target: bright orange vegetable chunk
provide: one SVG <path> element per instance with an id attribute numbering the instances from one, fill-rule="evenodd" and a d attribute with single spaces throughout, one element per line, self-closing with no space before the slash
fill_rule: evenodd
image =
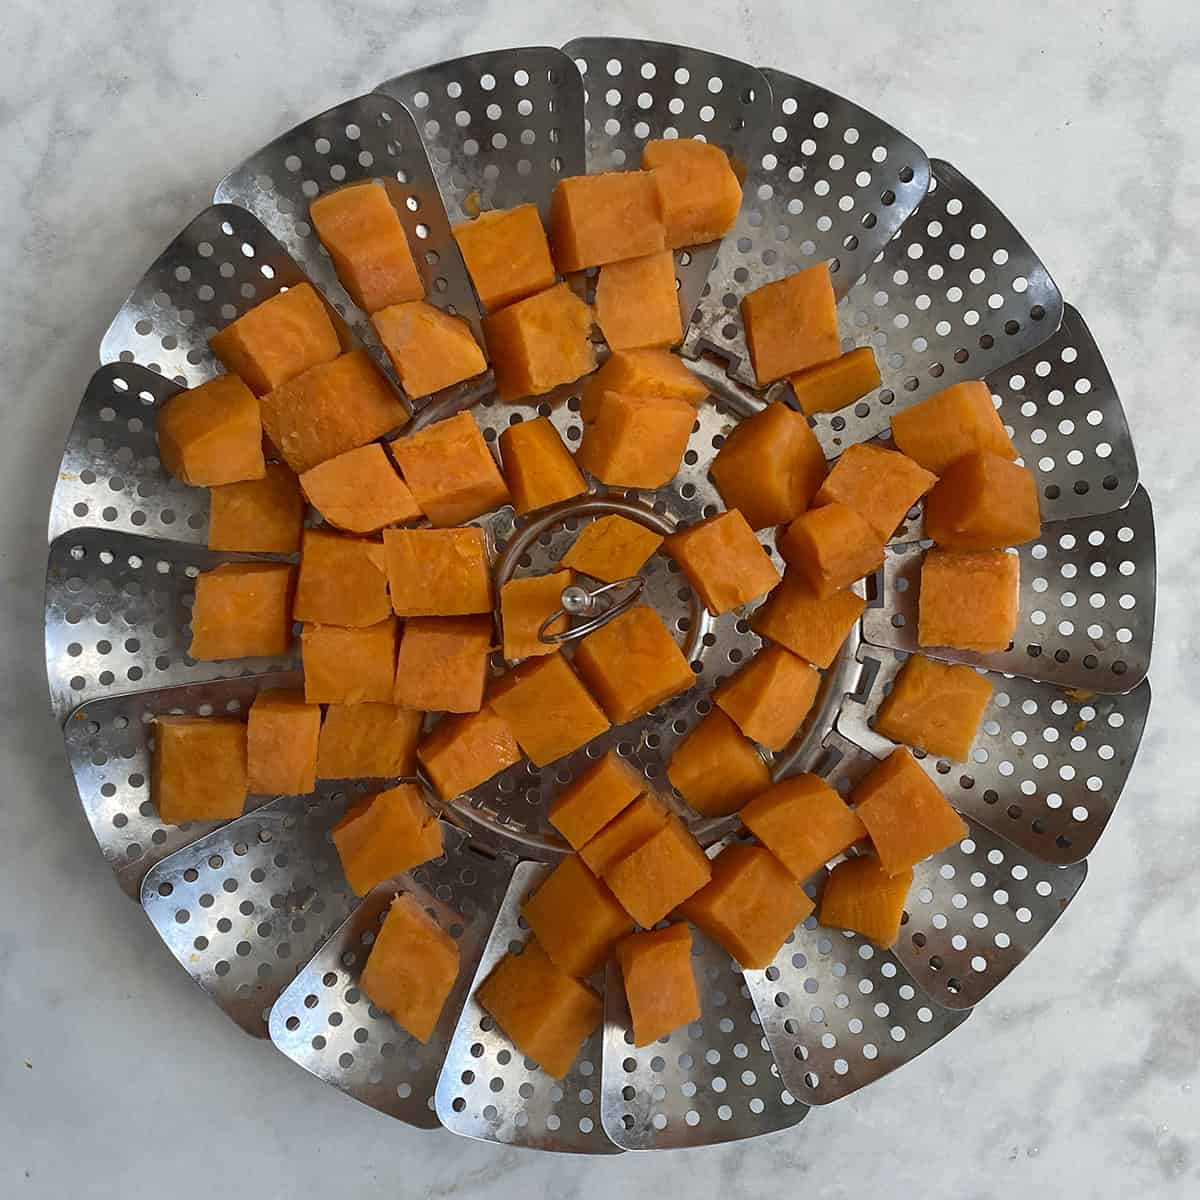
<path id="1" fill-rule="evenodd" d="M 550 822 L 575 850 L 579 850 L 632 803 L 643 790 L 645 783 L 643 777 L 615 753 L 610 751 L 560 793 L 550 805 L 548 816 Z"/>
<path id="2" fill-rule="evenodd" d="M 401 616 L 450 616 L 489 612 L 492 608 L 491 576 L 483 531 L 475 527 L 440 529 L 385 529 L 383 536 L 391 601 L 394 611 Z"/>
<path id="3" fill-rule="evenodd" d="M 674 256 L 670 250 L 663 250 L 643 257 L 611 263 L 601 268 L 595 294 L 596 321 L 607 343 L 614 350 L 654 347 L 663 348 L 677 345 L 683 338 L 683 327 L 676 281 Z"/>
<path id="4" fill-rule="evenodd" d="M 446 312 L 422 300 L 415 300 L 387 307 L 373 314 L 372 323 L 395 369 L 406 394 L 412 398 L 425 397 L 480 374 L 487 369 L 487 362 L 470 326 L 464 319 Z"/>
<path id="5" fill-rule="evenodd" d="M 228 820 L 242 815 L 248 790 L 247 770 L 246 726 L 234 718 L 159 716 L 154 719 L 154 745 L 152 761 L 151 795 L 163 824 L 180 825 L 193 821 Z"/>
<path id="6" fill-rule="evenodd" d="M 443 800 L 448 800 L 468 791 L 521 760 L 521 753 L 512 731 L 504 720 L 488 706 L 475 713 L 444 717 L 430 734 L 418 745 L 417 757 Z"/>
<path id="7" fill-rule="evenodd" d="M 580 851 L 580 857 L 597 876 L 603 877 L 614 864 L 642 845 L 665 825 L 669 815 L 668 810 L 656 799 L 648 794 L 636 798 L 601 830 L 587 841 Z"/>
<path id="8" fill-rule="evenodd" d="M 437 817 L 426 805 L 420 787 L 413 784 L 399 784 L 392 788 L 368 797 L 349 809 L 332 830 L 332 839 L 351 887 L 361 897 L 381 882 L 443 854 L 441 827 Z"/>
<path id="9" fill-rule="evenodd" d="M 890 876 L 874 855 L 859 855 L 838 863 L 827 878 L 821 895 L 818 919 L 821 925 L 831 929 L 849 930 L 860 934 L 884 948 L 892 946 L 898 938 L 906 899 L 914 877 L 909 869 Z"/>
<path id="10" fill-rule="evenodd" d="M 556 644 L 540 640 L 539 631 L 543 623 L 555 612 L 562 609 L 561 596 L 563 589 L 571 584 L 573 576 L 571 571 L 560 571 L 547 575 L 511 579 L 502 585 L 500 599 L 504 657 L 510 661 L 555 653 L 559 648 Z M 546 629 L 549 634 L 561 633 L 568 627 L 565 613 Z"/>
<path id="11" fill-rule="evenodd" d="M 160 458 L 166 470 L 183 482 L 195 486 L 229 485 L 240 481 L 261 480 L 265 474 L 259 406 L 255 396 L 241 379 L 233 375 L 222 375 L 194 388 L 180 392 L 168 399 L 159 411 L 156 429 Z"/>
<path id="12" fill-rule="evenodd" d="M 846 448 L 813 499 L 814 506 L 841 503 L 856 511 L 871 527 L 881 540 L 888 539 L 918 499 L 937 483 L 937 477 L 900 453 L 867 443 L 861 443 Z"/>
<path id="13" fill-rule="evenodd" d="M 744 296 L 741 303 L 741 312 L 752 363 L 758 384 L 764 386 L 784 377 L 838 357 L 840 349 L 835 297 L 827 264 L 821 263 L 762 286 Z"/>
<path id="14" fill-rule="evenodd" d="M 667 248 L 656 186 L 650 174 L 638 171 L 614 172 L 565 178 L 559 181 L 551 198 L 550 235 L 555 262 L 561 272 L 568 273 L 621 260 L 640 257 Z"/>
<path id="15" fill-rule="evenodd" d="M 893 741 L 920 748 L 934 755 L 962 762 L 969 758 L 971 746 L 992 696 L 992 686 L 988 679 L 968 666 L 941 663 L 918 654 L 907 659 L 873 721 L 876 731 Z"/>
<path id="16" fill-rule="evenodd" d="M 745 803 L 770 785 L 770 774 L 766 763 L 751 742 L 742 736 L 735 724 L 721 708 L 714 708 L 678 745 L 668 765 L 668 779 L 694 810 L 707 817 L 723 816 L 738 811 Z"/>
<path id="17" fill-rule="evenodd" d="M 305 694 L 307 703 L 352 704 L 390 702 L 396 650 L 397 622 L 390 617 L 375 625 L 363 628 L 346 628 L 330 625 L 310 624 L 303 626 L 302 637 Z"/>
<path id="18" fill-rule="evenodd" d="M 385 555 L 382 544 L 322 530 L 308 529 L 304 534 L 299 574 L 293 608 L 294 620 L 351 627 L 374 626 L 391 614 L 391 605 L 388 597 Z"/>
<path id="19" fill-rule="evenodd" d="M 318 742 L 321 730 L 321 711 L 318 706 L 306 704 L 302 690 L 277 689 L 258 693 L 250 709 L 247 728 L 247 782 L 249 791 L 261 794 L 306 795 L 315 789 Z"/>
<path id="20" fill-rule="evenodd" d="M 330 704 L 321 727 L 316 766 L 318 778 L 326 779 L 411 777 L 416 773 L 415 749 L 421 730 L 423 714 L 380 703 L 345 704 Z"/>
<path id="21" fill-rule="evenodd" d="M 989 451 L 1010 460 L 1017 456 L 993 402 L 989 387 L 980 380 L 953 385 L 894 415 L 892 419 L 892 435 L 897 448 L 928 470 L 940 475 L 957 459 L 969 453 Z"/>
<path id="22" fill-rule="evenodd" d="M 861 515 L 847 505 L 835 502 L 810 510 L 793 521 L 779 539 L 778 548 L 785 560 L 806 582 L 819 598 L 825 599 L 863 576 L 873 572 L 884 562 L 883 539 Z"/>
<path id="23" fill-rule="evenodd" d="M 332 458 L 305 472 L 299 479 L 299 484 L 310 502 L 330 526 L 352 533 L 366 534 L 378 532 L 387 526 L 418 520 L 423 514 L 406 483 L 402 480 L 383 447 L 376 443 L 371 443 Z"/>
<path id="24" fill-rule="evenodd" d="M 225 484 L 211 489 L 208 540 L 208 548 L 216 550 L 267 553 L 293 553 L 300 548 L 305 504 L 296 475 L 285 464 L 268 464 L 263 479 Z"/>
<path id="25" fill-rule="evenodd" d="M 588 380 L 581 394 L 580 416 L 585 422 L 593 418 L 601 396 L 606 392 L 629 395 L 655 396 L 686 401 L 696 408 L 709 394 L 708 386 L 686 366 L 682 359 L 666 350 L 658 349 L 634 349 L 614 352 Z"/>
<path id="26" fill-rule="evenodd" d="M 862 347 L 791 375 L 788 381 L 802 411 L 808 415 L 835 411 L 862 398 L 880 386 L 881 379 L 874 351 L 871 347 Z"/>
<path id="27" fill-rule="evenodd" d="M 793 739 L 810 711 L 820 685 L 821 675 L 805 661 L 780 645 L 764 647 L 731 677 L 719 685 L 713 693 L 713 702 L 732 719 L 745 736 L 774 751 L 780 751 Z"/>
<path id="28" fill-rule="evenodd" d="M 603 483 L 624 488 L 656 489 L 671 480 L 678 471 L 696 420 L 695 408 L 686 401 L 657 396 L 605 392 L 597 401 L 585 423 L 582 442 L 576 455 L 577 464 Z"/>
<path id="29" fill-rule="evenodd" d="M 555 427 L 548 418 L 539 416 L 510 426 L 501 433 L 498 440 L 506 478 L 511 494 L 515 513 L 520 516 L 587 492 L 587 483 Z"/>
<path id="30" fill-rule="evenodd" d="M 547 238 L 536 205 L 525 204 L 509 209 L 483 212 L 475 219 L 455 225 L 452 230 L 483 310 L 494 311 L 553 286 L 556 278 Z"/>
<path id="31" fill-rule="evenodd" d="M 617 944 L 616 955 L 621 968 L 627 1003 L 630 1011 L 635 1046 L 644 1046 L 699 1018 L 701 1013 L 698 990 L 691 962 L 692 944 L 691 931 L 685 923 L 676 923 L 659 930 L 629 934 Z"/>
<path id="32" fill-rule="evenodd" d="M 617 514 L 611 514 L 597 519 L 583 529 L 561 560 L 561 564 L 606 583 L 634 576 L 663 543 L 663 537 L 639 523 Z"/>
<path id="33" fill-rule="evenodd" d="M 921 569 L 918 642 L 921 646 L 944 646 L 985 653 L 1006 650 L 1014 638 L 1018 615 L 1019 558 L 1003 551 L 954 551 L 935 548 L 926 552 Z"/>
<path id="34" fill-rule="evenodd" d="M 755 632 L 781 645 L 818 667 L 826 668 L 830 666 L 865 608 L 865 599 L 848 590 L 837 591 L 828 597 L 820 598 L 796 572 L 788 570 L 779 586 L 753 615 L 751 625 Z"/>
<path id="35" fill-rule="evenodd" d="M 940 546 L 956 550 L 982 550 L 1001 549 L 1033 540 L 1039 536 L 1041 528 L 1036 480 L 1028 469 L 990 452 L 965 455 L 946 468 L 925 502 L 925 534 Z"/>
<path id="36" fill-rule="evenodd" d="M 401 707 L 432 712 L 473 713 L 481 708 L 492 640 L 492 622 L 489 614 L 461 616 L 409 618 L 404 624 L 396 665 L 394 702 Z"/>
<path id="37" fill-rule="evenodd" d="M 651 928 L 679 905 L 707 884 L 712 874 L 711 865 L 697 841 L 675 815 L 669 815 L 664 825 L 640 845 L 613 863 L 604 871 L 604 880 L 628 913 L 644 928 Z"/>
<path id="38" fill-rule="evenodd" d="M 656 188 L 665 228 L 667 247 L 676 248 L 709 242 L 724 236 L 734 226 L 742 201 L 742 186 L 724 151 L 718 146 L 691 138 L 649 140 L 643 149 L 642 168 L 650 172 Z"/>
<path id="39" fill-rule="evenodd" d="M 769 592 L 780 582 L 781 574 L 739 510 L 733 509 L 684 528 L 666 538 L 665 548 L 678 563 L 710 612 L 717 617 Z"/>
<path id="40" fill-rule="evenodd" d="M 253 562 L 223 564 L 196 577 L 191 620 L 192 636 L 188 654 L 194 659 L 207 660 L 285 655 L 292 641 L 292 599 L 297 569 L 286 564 Z"/>

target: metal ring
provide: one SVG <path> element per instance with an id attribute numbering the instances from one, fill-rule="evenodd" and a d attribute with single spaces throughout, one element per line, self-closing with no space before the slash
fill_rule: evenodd
<path id="1" fill-rule="evenodd" d="M 538 628 L 538 639 L 544 643 L 556 645 L 581 638 L 601 627 L 630 607 L 642 594 L 646 581 L 640 576 L 631 576 L 605 584 L 591 591 L 580 588 L 576 589 L 586 596 L 589 609 L 593 607 L 597 598 L 617 589 L 626 589 L 628 593 L 580 625 L 571 627 L 559 633 L 547 633 L 552 624 L 560 618 L 579 614 L 571 613 L 565 605 L 554 612 Z M 564 596 L 569 589 L 564 589 Z"/>

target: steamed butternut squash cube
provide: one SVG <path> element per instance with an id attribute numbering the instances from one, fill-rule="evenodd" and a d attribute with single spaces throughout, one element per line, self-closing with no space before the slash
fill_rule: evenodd
<path id="1" fill-rule="evenodd" d="M 875 716 L 874 729 L 892 741 L 917 747 L 937 756 L 963 762 L 969 758 L 971 746 L 992 696 L 992 686 L 988 679 L 968 666 L 947 664 L 914 654 L 905 663 Z"/>
<path id="2" fill-rule="evenodd" d="M 650 173 L 655 185 L 666 233 L 666 245 L 672 249 L 714 241 L 722 237 L 734 226 L 742 201 L 742 186 L 725 153 L 718 145 L 689 138 L 648 140 L 643 150 L 642 168 Z"/>
<path id="3" fill-rule="evenodd" d="M 596 322 L 610 348 L 617 350 L 652 347 L 664 348 L 676 345 L 683 339 L 683 327 L 675 271 L 674 256 L 670 250 L 663 250 L 643 257 L 610 263 L 601 268 L 595 294 Z"/>
<path id="4" fill-rule="evenodd" d="M 299 484 L 310 502 L 329 525 L 347 532 L 363 534 L 375 533 L 388 526 L 417 520 L 423 515 L 410 490 L 390 461 L 384 448 L 379 443 L 371 443 L 332 458 L 307 471 L 300 477 Z"/>
<path id="5" fill-rule="evenodd" d="M 353 627 L 373 626 L 391 615 L 384 549 L 379 543 L 316 529 L 305 530 L 293 611 L 294 618 L 299 621 Z"/>
<path id="6" fill-rule="evenodd" d="M 656 186 L 650 174 L 637 171 L 614 172 L 564 178 L 558 182 L 551 201 L 550 236 L 555 262 L 560 272 L 567 273 L 622 260 L 640 257 L 666 248 L 666 239 Z"/>
<path id="7" fill-rule="evenodd" d="M 489 706 L 475 713 L 445 717 L 418 745 L 417 756 L 441 798 L 446 801 L 466 792 L 519 761 L 521 753 L 513 733 L 505 721 Z"/>
<path id="8" fill-rule="evenodd" d="M 779 583 L 781 575 L 741 513 L 734 508 L 669 535 L 665 543 L 666 550 L 678 562 L 711 614 L 718 616 L 769 592 Z"/>
<path id="9" fill-rule="evenodd" d="M 490 612 L 492 607 L 491 576 L 483 531 L 475 527 L 440 529 L 385 529 L 383 538 L 392 608 L 400 616 L 451 616 Z"/>
<path id="10" fill-rule="evenodd" d="M 834 502 L 811 510 L 792 521 L 780 538 L 778 549 L 788 563 L 820 598 L 826 598 L 865 575 L 872 573 L 883 563 L 883 537 L 857 512 L 845 504 Z"/>
<path id="11" fill-rule="evenodd" d="M 279 689 L 258 693 L 250 709 L 247 727 L 247 783 L 249 792 L 263 794 L 306 795 L 315 789 L 318 745 L 321 728 L 321 711 L 318 706 L 306 704 L 302 690 Z"/>
<path id="12" fill-rule="evenodd" d="M 774 751 L 781 751 L 795 736 L 810 711 L 820 685 L 821 675 L 806 662 L 781 646 L 765 646 L 731 677 L 719 685 L 713 693 L 713 702 L 730 717 L 745 736 Z"/>
<path id="13" fill-rule="evenodd" d="M 644 928 L 651 928 L 687 899 L 707 884 L 712 874 L 710 862 L 696 840 L 679 819 L 671 814 L 661 828 L 644 842 L 609 866 L 604 873 L 604 880 L 626 911 Z"/>
<path id="14" fill-rule="evenodd" d="M 602 878 L 614 864 L 642 845 L 665 825 L 670 813 L 658 800 L 647 794 L 636 798 L 603 828 L 586 842 L 580 851 L 580 857 L 594 874 Z"/>
<path id="15" fill-rule="evenodd" d="M 582 530 L 561 560 L 561 564 L 606 583 L 635 576 L 664 541 L 661 536 L 637 522 L 616 514 L 610 514 L 594 521 Z"/>
<path id="16" fill-rule="evenodd" d="M 345 704 L 390 703 L 396 651 L 397 624 L 391 616 L 375 625 L 363 628 L 346 628 L 330 625 L 310 624 L 303 627 L 302 638 L 305 696 L 308 703 Z"/>
<path id="17" fill-rule="evenodd" d="M 180 392 L 169 398 L 159 411 L 156 428 L 160 459 L 168 472 L 182 482 L 195 486 L 229 485 L 240 481 L 261 480 L 265 474 L 259 406 L 255 396 L 241 379 L 234 375 L 221 375 L 197 387 Z"/>
<path id="18" fill-rule="evenodd" d="M 539 1064 L 542 1070 L 554 1078 L 565 1077 L 586 1041 L 601 1024 L 604 1009 L 600 997 L 582 982 L 557 968 L 536 940 L 530 940 L 518 956 L 508 952 L 476 992 L 476 1000 L 492 1017 L 521 1054 Z"/>
<path id="19" fill-rule="evenodd" d="M 339 279 L 356 305 L 368 313 L 406 301 L 419 300 L 426 291 L 410 248 L 404 228 L 384 186 L 373 181 L 343 187 L 313 200 L 310 206 L 310 218 L 319 238 L 333 260 Z"/>
<path id="20" fill-rule="evenodd" d="M 741 303 L 741 313 L 752 364 L 759 386 L 765 386 L 784 377 L 838 357 L 840 350 L 835 297 L 827 264 L 821 263 L 762 286 L 744 296 Z"/>
<path id="21" fill-rule="evenodd" d="M 881 386 L 881 379 L 874 351 L 871 347 L 860 347 L 829 361 L 818 364 L 790 376 L 789 382 L 802 412 L 808 415 L 835 411 L 860 399 Z"/>
<path id="22" fill-rule="evenodd" d="M 317 777 L 325 779 L 413 777 L 416 772 L 416 744 L 420 736 L 423 714 L 382 703 L 330 704 L 321 728 L 316 763 Z"/>
<path id="23" fill-rule="evenodd" d="M 1016 458 L 1016 452 L 996 410 L 989 387 L 982 380 L 956 384 L 894 415 L 892 419 L 892 435 L 897 448 L 929 471 L 940 476 L 954 461 L 967 454 L 988 451 L 1009 460 Z"/>
<path id="24" fill-rule="evenodd" d="M 883 948 L 892 947 L 898 938 L 906 899 L 914 877 L 910 869 L 890 876 L 874 855 L 859 855 L 838 863 L 827 878 L 821 895 L 818 921 L 827 928 L 853 931 L 860 934 Z"/>
<path id="25" fill-rule="evenodd" d="M 326 306 L 312 285 L 304 282 L 268 298 L 210 338 L 210 348 L 230 373 L 240 377 L 259 397 L 278 388 L 315 366 L 333 361 L 341 354 L 340 341 Z"/>
<path id="26" fill-rule="evenodd" d="M 486 311 L 493 311 L 554 286 L 556 276 L 545 231 L 536 204 L 523 204 L 510 209 L 493 210 L 481 213 L 475 219 L 454 225 L 452 230 L 482 308 Z"/>
<path id="27" fill-rule="evenodd" d="M 405 1030 L 419 1042 L 426 1043 L 436 1029 L 447 999 L 457 979 L 460 967 L 460 954 L 456 942 L 437 925 L 411 894 L 403 893 L 395 897 L 371 948 L 361 978 L 361 989 L 374 1006 L 385 1011 Z"/>
<path id="28" fill-rule="evenodd" d="M 867 836 L 866 828 L 856 814 L 825 781 L 812 774 L 802 774 L 782 780 L 750 801 L 739 813 L 742 823 L 787 869 L 796 880 L 803 882 L 836 856 Z"/>
<path id="29" fill-rule="evenodd" d="M 629 1008 L 635 1046 L 645 1046 L 681 1027 L 699 1019 L 701 1013 L 698 990 L 691 962 L 692 936 L 686 923 L 675 923 L 658 930 L 630 934 L 617 944 L 616 955 L 621 969 L 627 1003 Z"/>
<path id="30" fill-rule="evenodd" d="M 561 653 L 553 653 L 549 656 L 530 660 L 504 678 L 489 700 L 490 706 L 509 726 L 522 750 L 536 766 L 544 766 L 580 747 L 610 728 L 604 713 Z"/>
<path id="31" fill-rule="evenodd" d="M 643 777 L 611 750 L 560 793 L 551 803 L 548 813 L 549 821 L 575 850 L 579 850 L 632 803 L 645 787 Z"/>
<path id="32" fill-rule="evenodd" d="M 571 584 L 573 576 L 570 571 L 560 571 L 548 575 L 511 579 L 502 585 L 500 599 L 504 657 L 510 661 L 555 653 L 559 648 L 556 644 L 539 640 L 539 629 L 561 607 L 562 590 Z M 565 613 L 548 626 L 547 633 L 554 634 L 563 632 L 568 627 Z"/>
<path id="33" fill-rule="evenodd" d="M 365 350 L 354 350 L 331 361 L 314 367 L 261 397 L 260 404 L 264 429 L 290 467 L 299 475 L 323 462 L 372 441 L 408 422 L 409 416 L 396 393 Z"/>
<path id="34" fill-rule="evenodd" d="M 916 502 L 938 482 L 938 478 L 902 454 L 868 443 L 860 443 L 849 447 L 844 451 L 814 497 L 813 506 L 841 503 L 857 512 L 883 541 L 888 540 Z"/>
<path id="35" fill-rule="evenodd" d="M 595 349 L 591 340 L 592 310 L 563 282 L 490 314 L 483 319 L 483 331 L 495 378 L 497 394 L 504 401 L 517 401 L 527 396 L 544 394 L 593 370 L 595 366 Z"/>
<path id="36" fill-rule="evenodd" d="M 284 655 L 288 650 L 292 637 L 292 601 L 296 571 L 295 567 L 279 563 L 242 562 L 223 564 L 196 577 L 191 621 L 192 633 L 189 655 L 196 660 L 213 660 Z"/>
<path id="37" fill-rule="evenodd" d="M 492 641 L 492 622 L 489 614 L 468 616 L 412 617 L 404 623 L 397 659 L 394 695 L 395 704 L 403 708 L 433 712 L 472 713 L 481 709 Z"/>
<path id="38" fill-rule="evenodd" d="M 767 765 L 752 743 L 743 736 L 728 715 L 721 708 L 714 708 L 678 745 L 668 765 L 668 777 L 672 785 L 696 812 L 709 817 L 724 816 L 737 811 L 750 799 L 770 785 L 770 774 Z"/>
<path id="39" fill-rule="evenodd" d="M 793 930 L 812 912 L 813 904 L 800 885 L 766 848 L 743 843 L 734 843 L 726 847 L 712 863 L 712 881 L 681 908 L 681 914 L 724 948 L 745 969 L 763 969 L 769 966 Z"/>
<path id="40" fill-rule="evenodd" d="M 598 970 L 611 955 L 616 942 L 633 930 L 633 923 L 609 890 L 582 862 L 576 854 L 565 857 L 522 906 L 522 916 L 556 967 L 573 976 L 584 978 Z"/>
<path id="41" fill-rule="evenodd" d="M 422 300 L 414 300 L 384 308 L 372 315 L 372 324 L 394 367 L 406 394 L 413 398 L 425 397 L 480 374 L 487 369 L 486 360 L 470 326 L 466 321 Z"/>
<path id="42" fill-rule="evenodd" d="M 989 550 L 1015 546 L 1039 537 L 1041 529 L 1037 487 L 1034 477 L 1028 469 L 990 452 L 965 455 L 947 467 L 925 501 L 925 534 L 939 545 L 956 550 Z"/>
<path id="43" fill-rule="evenodd" d="M 935 548 L 926 552 L 922 565 L 919 601 L 918 644 L 922 646 L 943 646 L 985 653 L 1006 650 L 1013 640 L 1018 619 L 1019 561 L 1018 556 L 1002 551 L 955 551 Z"/>
<path id="44" fill-rule="evenodd" d="M 685 401 L 697 408 L 709 394 L 708 386 L 686 366 L 682 359 L 666 350 L 656 349 L 615 350 L 601 367 L 589 378 L 581 394 L 580 416 L 585 422 L 593 418 L 601 396 L 606 392 L 633 395 L 656 396 Z"/>
<path id="45" fill-rule="evenodd" d="M 548 418 L 540 416 L 508 427 L 500 434 L 499 444 L 504 470 L 515 513 L 520 516 L 587 492 L 587 483 L 555 427 Z"/>
<path id="46" fill-rule="evenodd" d="M 151 795 L 163 824 L 181 825 L 192 821 L 229 820 L 242 815 L 248 790 L 247 770 L 246 726 L 234 718 L 159 716 L 154 719 L 154 745 L 152 761 Z"/>
<path id="47" fill-rule="evenodd" d="M 710 466 L 710 473 L 727 507 L 741 511 L 751 528 L 756 530 L 788 522 L 805 511 L 825 478 L 826 464 L 824 453 L 805 418 L 780 402 L 773 402 L 760 412 L 734 425 Z"/>
<path id="48" fill-rule="evenodd" d="M 752 629 L 761 636 L 775 642 L 818 667 L 826 668 L 830 666 L 865 608 L 865 599 L 848 590 L 837 591 L 825 598 L 819 597 L 795 571 L 787 570 L 783 580 L 751 618 Z"/>
<path id="49" fill-rule="evenodd" d="M 694 686 L 695 677 L 687 660 L 655 611 L 647 606 L 637 606 L 624 612 L 599 629 L 579 641 L 575 657 L 575 666 L 614 724 L 623 724 L 649 711 L 673 696 Z"/>
<path id="50" fill-rule="evenodd" d="M 856 814 L 866 828 L 883 868 L 888 875 L 898 875 L 968 835 L 967 827 L 936 785 L 917 763 L 906 748 L 900 747 L 875 767 L 853 790 L 850 797 Z"/>
<path id="51" fill-rule="evenodd" d="M 305 512 L 305 504 L 296 475 L 285 464 L 267 464 L 263 478 L 218 486 L 211 489 L 208 540 L 208 549 L 257 553 L 293 553 L 299 549 Z"/>
<path id="52" fill-rule="evenodd" d="M 368 797 L 349 809 L 333 827 L 332 838 L 351 888 L 361 897 L 381 882 L 443 854 L 441 827 L 437 817 L 426 805 L 419 785 L 399 784 L 392 788 Z"/>
<path id="53" fill-rule="evenodd" d="M 696 420 L 695 408 L 687 402 L 663 397 L 606 392 L 597 401 L 590 419 L 586 420 L 581 444 L 576 455 L 576 462 L 598 480 L 609 485 L 628 488 L 655 489 L 670 481 L 678 471 Z"/>

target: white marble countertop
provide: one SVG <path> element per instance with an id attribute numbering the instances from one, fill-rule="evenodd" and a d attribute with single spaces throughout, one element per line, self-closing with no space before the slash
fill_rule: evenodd
<path id="1" fill-rule="evenodd" d="M 1185 491 L 1196 470 L 1196 404 L 1182 349 L 1200 335 L 1195 209 L 1200 195 L 1200 22 L 1184 0 L 935 5 L 921 0 L 861 0 L 853 5 L 662 3 L 606 6 L 526 4 L 215 0 L 194 7 L 132 0 L 7 0 L 0 15 L 0 192 L 9 232 L 0 240 L 0 488 L 0 663 L 6 684 L 0 703 L 0 1196 L 54 1199 L 154 1192 L 190 1200 L 222 1194 L 267 1196 L 596 1197 L 684 1185 L 695 1198 L 780 1194 L 980 1200 L 1021 1195 L 1191 1197 L 1200 1193 L 1198 892 L 1195 780 L 1197 634 L 1187 614 L 1187 579 L 1199 579 L 1200 528 Z M 403 69 L 491 46 L 560 42 L 590 31 L 686 41 L 813 78 L 879 112 L 980 183 L 1038 249 L 1067 296 L 1084 311 L 1123 392 L 1158 521 L 1160 594 L 1152 721 L 1118 816 L 1091 859 L 1086 889 L 1041 950 L 955 1036 L 906 1069 L 776 1137 L 704 1152 L 582 1162 L 417 1132 L 353 1103 L 240 1033 L 185 977 L 102 863 L 76 801 L 57 731 L 44 706 L 41 631 L 45 514 L 61 446 L 107 321 L 143 268 L 205 201 L 227 166 L 296 121 Z"/>

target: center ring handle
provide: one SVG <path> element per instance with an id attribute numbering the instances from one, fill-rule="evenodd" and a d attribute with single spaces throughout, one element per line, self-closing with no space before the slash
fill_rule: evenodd
<path id="1" fill-rule="evenodd" d="M 634 604 L 641 597 L 646 581 L 640 576 L 630 576 L 606 584 L 591 591 L 574 586 L 563 591 L 563 605 L 542 622 L 538 630 L 538 640 L 544 643 L 558 645 L 581 638 L 601 627 Z M 625 588 L 626 593 L 583 623 L 555 633 L 548 632 L 552 624 L 564 616 L 583 615 L 595 609 L 597 599 L 609 593 Z M 578 593 L 579 600 L 568 607 L 568 593 Z"/>

